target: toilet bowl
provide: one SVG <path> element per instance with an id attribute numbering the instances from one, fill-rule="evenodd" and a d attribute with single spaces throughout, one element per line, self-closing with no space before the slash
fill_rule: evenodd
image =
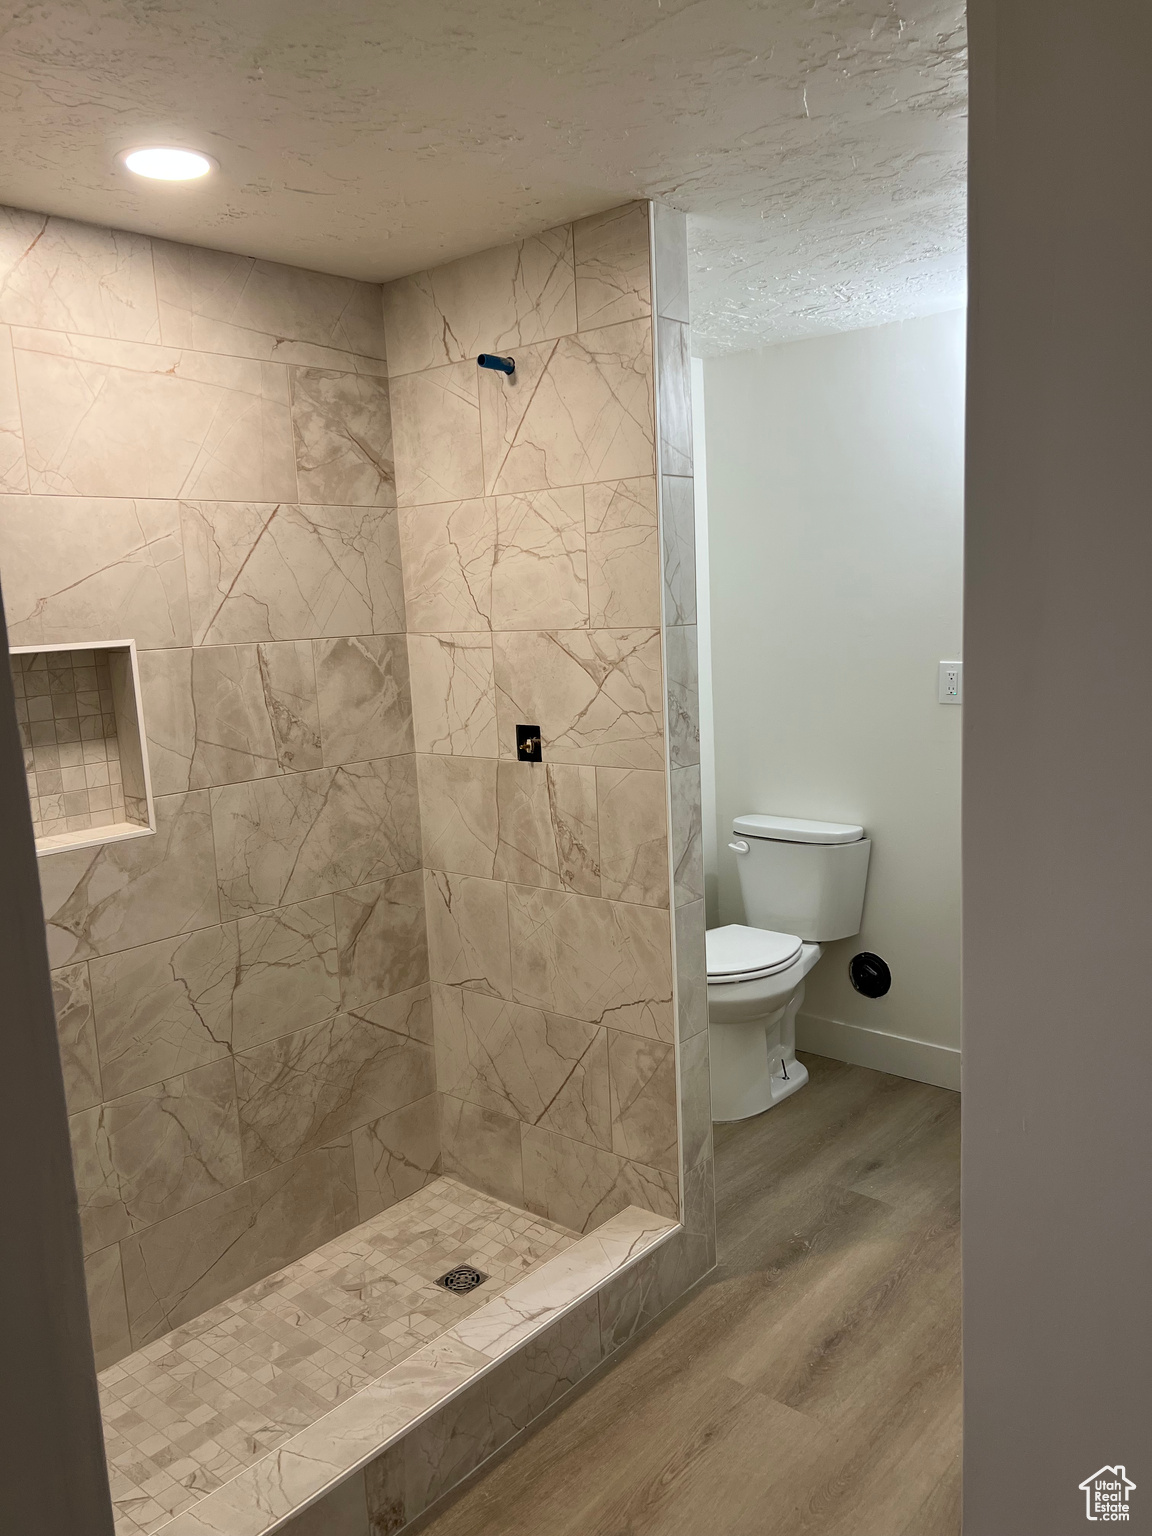
<path id="1" fill-rule="evenodd" d="M 706 936 L 708 983 L 709 1042 L 713 1121 L 736 1121 L 759 1114 L 800 1089 L 808 1080 L 808 1070 L 797 1061 L 795 1051 L 795 1020 L 804 996 L 804 978 L 821 957 L 820 946 L 787 934 L 735 925 L 709 931 Z M 769 959 L 775 953 L 785 958 Z"/>
<path id="2" fill-rule="evenodd" d="M 855 935 L 860 930 L 870 849 L 861 826 L 753 813 L 735 818 L 730 849 L 736 856 L 747 925 L 729 924 L 706 934 L 707 988 L 713 1121 L 738 1121 L 761 1113 L 798 1091 L 808 1080 L 807 1070 L 795 1059 L 796 1019 L 804 997 L 805 978 L 822 956 L 821 943 Z"/>

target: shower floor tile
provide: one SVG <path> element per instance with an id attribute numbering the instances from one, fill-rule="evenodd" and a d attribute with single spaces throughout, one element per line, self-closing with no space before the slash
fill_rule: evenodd
<path id="1" fill-rule="evenodd" d="M 118 1536 L 151 1533 L 261 1457 L 577 1240 L 576 1234 L 442 1177 L 424 1189 L 100 1373 L 105 1442 Z M 463 1296 L 436 1286 L 437 1277 L 459 1264 L 473 1265 L 490 1276 L 487 1282 Z"/>

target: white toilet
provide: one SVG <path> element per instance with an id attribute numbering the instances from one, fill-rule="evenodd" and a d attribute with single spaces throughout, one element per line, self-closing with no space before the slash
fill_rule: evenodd
<path id="1" fill-rule="evenodd" d="M 712 1114 L 713 1121 L 737 1121 L 761 1113 L 805 1085 L 809 1073 L 795 1057 L 795 1020 L 804 996 L 804 979 L 821 957 L 820 945 L 859 932 L 871 844 L 860 826 L 753 814 L 734 818 L 731 848 L 736 855 L 745 914 L 750 926 L 730 925 L 708 931 L 706 938 Z"/>

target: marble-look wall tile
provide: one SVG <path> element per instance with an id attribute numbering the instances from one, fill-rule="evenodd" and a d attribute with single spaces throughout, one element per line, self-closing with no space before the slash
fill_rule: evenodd
<path id="1" fill-rule="evenodd" d="M 606 1284 L 599 1293 L 603 1353 L 606 1358 L 627 1343 L 642 1329 L 657 1318 L 712 1267 L 714 1256 L 709 1256 L 706 1245 L 699 1236 L 680 1231 Z"/>
<path id="2" fill-rule="evenodd" d="M 575 222 L 574 229 L 576 295 L 580 329 L 584 330 L 626 320 L 642 318 L 651 312 L 651 293 L 648 217 L 647 203 L 639 200 Z"/>
<path id="3" fill-rule="evenodd" d="M 264 260 L 160 240 L 153 240 L 156 291 L 159 303 L 163 340 L 168 344 L 249 356 L 279 357 L 283 361 L 307 361 L 290 350 L 293 344 L 304 344 L 379 360 L 386 356 L 380 290 L 377 285 Z"/>
<path id="4" fill-rule="evenodd" d="M 682 906 L 704 896 L 700 768 L 696 766 L 672 769 L 670 777 L 675 903 Z"/>
<path id="5" fill-rule="evenodd" d="M 656 483 L 651 476 L 624 481 L 612 481 L 585 487 L 589 598 L 589 621 L 591 628 L 657 628 L 661 623 L 661 608 Z"/>
<path id="6" fill-rule="evenodd" d="M 306 641 L 258 644 L 255 649 L 255 666 L 280 770 L 287 772 L 298 772 L 320 767 L 323 762 L 317 692 L 318 670 L 312 647 Z"/>
<path id="7" fill-rule="evenodd" d="M 544 890 L 512 886 L 508 896 L 514 999 L 559 1014 L 667 1041 L 673 1039 L 671 945 L 668 912 L 656 908 Z"/>
<path id="8" fill-rule="evenodd" d="M 685 214 L 660 203 L 653 203 L 651 207 L 656 285 L 656 309 L 659 316 L 687 323 L 690 319 L 687 227 Z"/>
<path id="9" fill-rule="evenodd" d="M 677 1228 L 674 1221 L 631 1206 L 608 1220 L 584 1240 L 575 1241 L 535 1270 L 514 1281 L 500 1296 L 495 1296 L 460 1320 L 443 1338 L 443 1345 L 470 1347 L 493 1363 L 508 1359 L 510 1353 L 537 1337 L 569 1309 L 579 1310 L 620 1266 L 633 1262 L 648 1250 L 669 1240 Z"/>
<path id="10" fill-rule="evenodd" d="M 458 985 L 506 999 L 511 996 L 511 963 L 509 951 L 509 914 L 508 889 L 504 882 L 426 870 L 424 883 L 428 927 L 429 969 L 432 981 Z"/>
<path id="11" fill-rule="evenodd" d="M 236 1113 L 237 1107 L 231 1063 L 223 1059 L 71 1117 L 74 1168 L 86 1249 L 94 1251 L 238 1184 L 242 1175 Z"/>
<path id="12" fill-rule="evenodd" d="M 239 954 L 233 1002 L 232 1049 L 239 1051 L 332 1017 L 341 1005 L 334 907 L 332 896 L 325 897 L 239 920 L 237 927 Z"/>
<path id="13" fill-rule="evenodd" d="M 478 368 L 472 360 L 392 379 L 389 384 L 394 440 L 397 497 L 401 505 L 436 503 L 480 496 L 485 490 L 481 446 Z"/>
<path id="14" fill-rule="evenodd" d="M 298 497 L 302 503 L 339 504 L 395 507 L 396 497 L 388 379 L 370 375 L 296 366 L 291 369 L 292 417 L 298 480 Z"/>
<path id="15" fill-rule="evenodd" d="M 499 1366 L 495 1376 L 511 1365 L 514 1378 L 516 1362 L 525 1360 L 523 1349 L 546 1343 L 555 1323 L 564 1318 L 587 1320 L 581 1326 L 591 1325 L 596 1305 L 595 1287 L 618 1265 L 643 1252 L 648 1245 L 665 1235 L 671 1223 L 632 1207 L 606 1222 L 587 1242 L 578 1240 L 534 1272 L 516 1281 L 503 1293 L 458 1323 L 446 1336 L 446 1341 L 472 1346 Z"/>
<path id="16" fill-rule="evenodd" d="M 659 768 L 663 759 L 660 643 L 658 633 L 647 630 L 566 630 L 498 634 L 492 637 L 502 756 L 515 757 L 515 727 L 517 723 L 539 724 L 545 760 L 606 766 Z"/>
<path id="17" fill-rule="evenodd" d="M 496 546 L 496 526 L 491 499 L 479 498 L 400 509 L 399 522 L 403 559 L 409 633 L 444 633 L 488 630 L 491 626 L 492 602 L 492 578 Z"/>
<path id="18" fill-rule="evenodd" d="M 403 1446 L 403 1508 L 406 1520 L 424 1510 L 492 1455 L 518 1428 L 516 1421 L 497 1420 L 491 1409 L 485 1382 L 479 1382 L 450 1401 L 417 1428 L 411 1443 Z"/>
<path id="19" fill-rule="evenodd" d="M 96 1034 L 101 1055 L 104 1091 L 109 1098 L 119 1097 L 229 1056 L 233 1033 L 233 1002 L 238 976 L 238 944 L 235 924 L 226 923 L 122 951 L 90 961 Z"/>
<path id="20" fill-rule="evenodd" d="M 395 1441 L 381 1454 L 372 1459 L 364 1468 L 365 1489 L 370 1521 L 370 1536 L 399 1536 L 408 1522 L 405 1467 L 407 1437 Z M 466 1374 L 471 1374 L 469 1357 L 483 1358 L 478 1351 L 464 1350 L 464 1346 L 458 1346 Z"/>
<path id="21" fill-rule="evenodd" d="M 286 369 L 276 364 L 122 341 L 15 328 L 13 341 L 31 491 L 64 495 L 295 500 L 296 487 Z"/>
<path id="22" fill-rule="evenodd" d="M 589 1146 L 541 1128 L 525 1127 L 522 1136 L 524 1204 L 529 1210 L 576 1231 L 588 1232 L 631 1204 L 674 1219 L 678 1216 L 679 1198 L 677 1180 L 673 1174 L 628 1161 L 614 1153 Z"/>
<path id="23" fill-rule="evenodd" d="M 700 757 L 699 732 L 699 700 L 697 635 L 696 626 L 669 626 L 665 632 L 666 678 L 669 727 L 669 759 L 673 768 L 699 765 Z"/>
<path id="24" fill-rule="evenodd" d="M 595 769 L 559 763 L 530 764 L 501 760 L 498 766 L 497 791 L 498 833 L 495 866 L 496 878 L 599 896 L 601 891 Z"/>
<path id="25" fill-rule="evenodd" d="M 389 880 L 375 882 L 338 893 L 335 898 L 341 1001 L 345 1009 L 354 1008 L 422 986 L 428 980 L 428 957 L 422 872 L 415 870 Z"/>
<path id="26" fill-rule="evenodd" d="M 192 759 L 195 753 L 197 725 L 192 692 L 192 649 L 185 647 L 154 650 L 140 650 L 137 656 L 141 694 L 142 717 L 147 744 L 152 787 L 154 795 L 167 795 L 186 792 L 190 788 Z"/>
<path id="27" fill-rule="evenodd" d="M 150 243 L 146 236 L 0 206 L 0 322 L 96 336 L 141 341 L 158 340 L 157 306 Z"/>
<path id="28" fill-rule="evenodd" d="M 699 900 L 677 908 L 675 913 L 678 1037 L 683 1041 L 708 1029 L 704 902 Z"/>
<path id="29" fill-rule="evenodd" d="M 370 1471 L 367 1478 L 370 1509 L 391 1520 L 401 1508 L 405 1520 L 412 1521 L 567 1393 L 601 1362 L 599 1314 L 595 1296 L 579 1303 L 415 1429 L 404 1441 L 402 1500 Z"/>
<path id="30" fill-rule="evenodd" d="M 420 842 L 414 757 L 404 756 L 212 789 L 212 820 L 221 904 L 225 916 L 245 915 L 405 873 L 420 865 Z"/>
<path id="31" fill-rule="evenodd" d="M 686 1172 L 695 1169 L 702 1160 L 713 1158 L 708 1038 L 705 1030 L 680 1043 L 681 1157 Z"/>
<path id="32" fill-rule="evenodd" d="M 127 1313 L 120 1249 L 117 1243 L 85 1257 L 85 1270 L 90 1330 L 97 1371 L 102 1370 L 131 1352 L 132 1346 Z"/>
<path id="33" fill-rule="evenodd" d="M 525 1203 L 521 1151 L 521 1126 L 518 1120 L 440 1093 L 441 1171 L 514 1205 L 523 1207 Z"/>
<path id="34" fill-rule="evenodd" d="M 657 322 L 657 409 L 659 424 L 659 467 L 662 474 L 691 477 L 693 464 L 689 327 L 682 322 L 660 318 Z"/>
<path id="35" fill-rule="evenodd" d="M 386 359 L 253 331 L 161 305 L 161 330 L 163 343 L 206 353 L 218 353 L 276 363 L 387 378 Z"/>
<path id="36" fill-rule="evenodd" d="M 705 1240 L 708 1267 L 715 1263 L 716 1253 L 715 1176 L 713 1158 L 704 1156 L 694 1168 L 684 1171 L 681 1219 L 687 1232 L 701 1235 Z"/>
<path id="37" fill-rule="evenodd" d="M 392 512 L 344 506 L 322 506 L 185 503 L 181 510 L 193 633 L 196 645 L 403 632 L 404 626 L 403 592 L 396 518 Z"/>
<path id="38" fill-rule="evenodd" d="M 236 1054 L 235 1070 L 245 1174 L 250 1177 L 328 1143 L 436 1090 L 431 1048 L 388 1027 L 394 1012 L 385 1001 Z"/>
<path id="39" fill-rule="evenodd" d="M 263 644 L 207 646 L 188 651 L 146 652 L 139 659 L 149 745 L 156 741 L 160 792 L 176 785 L 197 789 L 318 768 L 322 765 L 316 673 L 309 641 Z"/>
<path id="40" fill-rule="evenodd" d="M 156 798 L 156 834 L 119 842 L 49 854 L 38 860 L 51 963 L 56 967 L 72 961 L 113 952 L 218 923 L 220 916 L 214 866 L 212 829 L 207 791 Z"/>
<path id="41" fill-rule="evenodd" d="M 360 1220 L 364 1221 L 411 1195 L 440 1174 L 439 1110 L 437 1094 L 430 1094 L 352 1131 L 352 1139 Z"/>
<path id="42" fill-rule="evenodd" d="M 0 212 L 0 494 L 0 561 L 13 638 L 26 644 L 136 638 L 160 832 L 133 842 L 48 856 L 41 864 L 70 1101 L 85 1150 L 86 1225 L 137 1227 L 124 1236 L 135 1320 L 152 1305 L 159 1328 L 194 1312 L 358 1219 L 350 1133 L 241 1184 L 241 1164 L 224 1174 L 194 1153 L 177 1173 L 173 1139 L 213 1072 L 233 1074 L 233 1051 L 246 1058 L 357 1012 L 424 1057 L 421 1119 L 392 1097 L 357 1132 L 365 1198 L 374 1210 L 437 1166 L 431 1019 L 399 534 L 394 497 L 379 287 L 159 241 L 108 232 Z M 178 1103 L 153 1167 L 133 1167 L 134 1149 L 167 1097 Z M 266 1115 L 290 1153 L 310 1141 L 286 1090 L 282 1125 L 272 1094 Z M 205 1267 L 175 1287 L 153 1284 L 188 1253 Z M 216 1259 L 211 1234 L 226 1205 L 238 1221 Z M 22 425 L 33 448 L 33 481 L 23 475 Z M 126 1347 L 123 1285 L 115 1268 L 121 1301 L 117 1355 Z M 406 1126 L 419 1147 L 404 1167 Z M 473 405 L 473 435 L 479 464 L 479 412 Z M 132 311 L 143 293 L 147 320 Z"/>
<path id="43" fill-rule="evenodd" d="M 434 995 L 437 1083 L 441 1092 L 531 1125 L 539 1125 L 590 1144 L 611 1148 L 613 1132 L 608 1085 L 608 1032 L 602 1028 L 462 989 L 437 986 Z"/>
<path id="44" fill-rule="evenodd" d="M 192 652 L 192 695 L 196 722 L 205 732 L 198 731 L 190 768 L 192 788 L 321 767 L 316 677 L 310 645 L 306 642 L 284 642 L 254 646 L 208 647 Z"/>
<path id="45" fill-rule="evenodd" d="M 611 1092 L 612 1149 L 622 1157 L 675 1174 L 678 1164 L 676 1059 L 674 1045 L 612 1030 L 609 1039 L 609 1072 Z"/>
<path id="46" fill-rule="evenodd" d="M 377 1026 L 387 1029 L 397 1036 L 405 1036 L 418 1043 L 431 1047 L 433 1043 L 433 1015 L 430 986 L 426 980 L 411 989 L 379 1000 L 367 1008 L 361 1008 L 353 1011 L 369 1014 Z"/>
<path id="47" fill-rule="evenodd" d="M 710 1238 L 687 1226 L 678 1239 L 669 1240 L 663 1258 L 665 1293 L 676 1300 L 707 1274 L 714 1267 L 716 1260 L 714 1232 Z"/>
<path id="48" fill-rule="evenodd" d="M 178 508 L 172 502 L 32 496 L 4 496 L 0 498 L 0 555 L 10 644 L 27 645 L 135 638 L 140 647 L 186 646 L 192 642 Z"/>
<path id="49" fill-rule="evenodd" d="M 682 476 L 663 475 L 662 480 L 662 505 L 664 581 L 667 605 L 667 622 L 671 625 L 695 625 L 697 612 L 696 596 L 694 484 L 692 479 Z"/>
<path id="50" fill-rule="evenodd" d="M 664 907 L 668 905 L 668 807 L 664 773 L 647 770 L 599 768 L 595 769 L 601 848 L 601 895 L 614 899 Z"/>
<path id="51" fill-rule="evenodd" d="M 0 324 L 0 493 L 26 494 L 28 490 L 28 479 L 10 328 Z"/>
<path id="52" fill-rule="evenodd" d="M 498 1417 L 521 1427 L 528 1424 L 558 1401 L 597 1366 L 601 1359 L 598 1298 L 590 1297 L 578 1303 L 546 1329 L 528 1341 L 524 1349 L 498 1367 L 488 1379 L 488 1394 Z"/>
<path id="53" fill-rule="evenodd" d="M 533 490 L 653 473 L 652 362 L 650 322 L 636 320 L 518 349 L 516 374 L 511 377 L 485 370 L 479 382 L 485 490 L 491 494 Z M 471 487 L 447 493 L 458 496 L 478 493 Z"/>
<path id="54" fill-rule="evenodd" d="M 303 1512 L 278 1528 L 283 1536 L 380 1536 L 380 1530 L 369 1528 L 366 1501 L 364 1472 L 357 1472 L 330 1490 L 316 1503 L 307 1507 Z"/>
<path id="55" fill-rule="evenodd" d="M 88 966 L 82 962 L 52 972 L 52 988 L 58 1039 L 68 1112 L 72 1114 L 101 1102 L 103 1096 Z"/>
<path id="56" fill-rule="evenodd" d="M 495 757 L 499 751 L 491 637 L 465 632 L 441 635 L 409 634 L 408 641 L 416 752 Z"/>
<path id="57" fill-rule="evenodd" d="M 205 1201 L 124 1240 L 121 1246 L 130 1325 L 135 1349 L 141 1347 L 348 1229 L 357 1222 L 355 1179 L 351 1143 L 346 1141 L 300 1158 Z"/>
<path id="58" fill-rule="evenodd" d="M 494 498 L 496 542 L 491 591 L 491 619 L 494 630 L 581 627 L 588 623 L 588 579 L 584 519 L 584 493 L 580 486 Z"/>
<path id="59" fill-rule="evenodd" d="M 425 866 L 430 869 L 491 878 L 494 873 L 500 829 L 497 795 L 498 762 L 485 758 L 420 755 L 417 759 Z"/>
<path id="60" fill-rule="evenodd" d="M 315 683 L 318 695 L 324 763 L 328 766 L 392 756 L 413 751 L 413 736 L 407 643 L 403 635 L 367 636 L 315 641 Z"/>
<path id="61" fill-rule="evenodd" d="M 384 285 L 383 302 L 390 368 L 395 376 L 464 360 L 473 362 L 479 352 L 498 352 L 576 330 L 576 305 L 573 269 L 571 226 L 562 226 L 528 238 L 470 256 Z"/>

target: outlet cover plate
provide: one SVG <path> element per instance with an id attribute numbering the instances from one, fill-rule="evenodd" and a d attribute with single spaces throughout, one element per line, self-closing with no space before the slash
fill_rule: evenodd
<path id="1" fill-rule="evenodd" d="M 943 704 L 961 704 L 963 700 L 963 662 L 958 660 L 938 662 L 938 701 Z"/>

